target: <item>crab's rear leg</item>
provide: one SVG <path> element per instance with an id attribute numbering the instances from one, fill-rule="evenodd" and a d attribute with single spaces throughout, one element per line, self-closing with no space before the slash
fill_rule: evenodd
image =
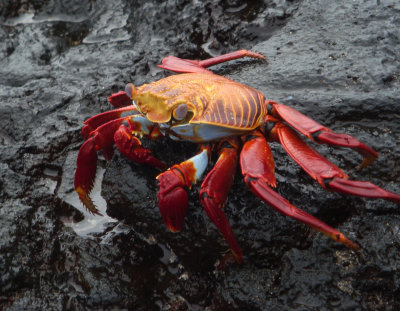
<path id="1" fill-rule="evenodd" d="M 175 72 L 182 73 L 198 73 L 203 72 L 208 73 L 212 72 L 205 68 L 221 63 L 241 58 L 248 57 L 262 59 L 266 59 L 263 55 L 252 51 L 244 50 L 239 50 L 229 53 L 225 54 L 215 57 L 204 60 L 197 60 L 183 59 L 173 56 L 169 56 L 163 59 L 161 65 L 158 65 L 158 67 Z"/>
<path id="2" fill-rule="evenodd" d="M 380 198 L 400 203 L 400 195 L 385 190 L 369 182 L 353 180 L 349 180 L 347 175 L 339 168 L 330 162 L 304 142 L 296 132 L 289 127 L 282 123 L 278 122 L 274 127 L 270 135 L 274 137 L 274 130 L 281 144 L 294 161 L 300 165 L 312 178 L 318 181 L 321 186 L 329 190 L 333 191 L 365 197 L 376 198 Z"/>
<path id="3" fill-rule="evenodd" d="M 238 149 L 239 148 L 237 139 L 232 138 L 232 139 L 221 143 L 219 147 L 219 157 L 216 163 L 210 172 L 208 173 L 201 186 L 200 197 L 204 209 L 208 216 L 214 223 L 224 236 L 229 245 L 233 255 L 237 262 L 241 263 L 243 261 L 242 256 L 242 252 L 236 240 L 226 216 L 222 209 L 225 203 L 228 193 L 233 182 L 237 165 Z"/>
<path id="4" fill-rule="evenodd" d="M 379 155 L 372 149 L 348 134 L 338 133 L 334 133 L 334 132 L 296 110 L 288 106 L 267 100 L 267 104 L 272 104 L 272 114 L 281 118 L 301 133 L 317 143 L 323 143 L 336 146 L 352 148 L 363 156 L 363 160 L 359 168 L 363 168 L 374 162 Z"/>
<path id="5" fill-rule="evenodd" d="M 314 217 L 294 206 L 276 192 L 269 187 L 275 187 L 276 183 L 274 171 L 274 163 L 271 150 L 264 137 L 260 132 L 253 132 L 253 134 L 244 138 L 245 142 L 240 155 L 240 161 L 242 172 L 246 184 L 258 197 L 278 211 L 283 214 L 304 223 L 328 236 L 334 240 L 343 243 L 350 248 L 355 250 L 359 249 L 359 246 L 346 238 L 343 234 Z"/>
<path id="6" fill-rule="evenodd" d="M 144 117 L 140 115 L 135 115 L 115 119 L 103 124 L 89 134 L 89 138 L 84 143 L 79 150 L 77 160 L 77 168 L 75 173 L 74 186 L 82 202 L 87 209 L 94 214 L 100 214 L 89 196 L 94 182 L 97 166 L 97 152 L 113 148 L 114 143 L 122 153 L 130 159 L 139 163 L 143 163 L 163 169 L 165 164 L 153 157 L 148 149 L 142 147 L 139 140 L 133 134 L 147 135 L 151 138 L 158 138 L 160 134 L 158 128 Z"/>
<path id="7" fill-rule="evenodd" d="M 181 231 L 186 213 L 188 204 L 188 197 L 185 189 L 190 189 L 200 178 L 207 167 L 210 154 L 210 147 L 207 145 L 202 145 L 198 154 L 191 158 L 177 165 L 173 166 L 166 171 L 157 176 L 159 184 L 159 190 L 157 195 L 160 213 L 167 227 L 173 232 L 177 232 Z"/>

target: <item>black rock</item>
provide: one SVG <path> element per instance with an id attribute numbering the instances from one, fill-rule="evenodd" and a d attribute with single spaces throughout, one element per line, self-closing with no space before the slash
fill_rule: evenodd
<path id="1" fill-rule="evenodd" d="M 272 144 L 277 170 L 278 192 L 294 204 L 338 229 L 363 247 L 355 253 L 319 234 L 312 235 L 306 226 L 278 214 L 254 197 L 237 175 L 225 209 L 244 255 L 244 265 L 233 264 L 220 271 L 216 266 L 229 247 L 201 209 L 197 186 L 192 189 L 184 230 L 178 234 L 169 233 L 157 209 L 155 169 L 131 163 L 116 152 L 110 163 L 99 161 L 99 183 L 95 191 L 96 201 L 111 218 L 88 215 L 79 202 L 73 188 L 76 155 L 81 144 L 80 129 L 84 120 L 110 108 L 106 98 L 129 82 L 139 85 L 159 79 L 168 74 L 155 66 L 167 55 L 200 59 L 243 48 L 263 53 L 269 63 L 244 59 L 216 66 L 213 71 L 259 89 L 269 99 L 288 104 L 336 131 L 353 135 L 379 152 L 380 156 L 372 166 L 361 171 L 356 170 L 361 158 L 350 150 L 312 145 L 356 179 L 367 180 L 400 194 L 400 34 L 399 1 L 210 1 L 59 1 L 0 1 L 0 310 L 97 310 L 101 309 L 166 310 L 400 310 L 400 262 L 399 205 L 381 200 L 369 200 L 326 192 L 295 165 L 278 145 Z M 196 153 L 196 146 L 164 139 L 147 145 L 171 166 Z"/>

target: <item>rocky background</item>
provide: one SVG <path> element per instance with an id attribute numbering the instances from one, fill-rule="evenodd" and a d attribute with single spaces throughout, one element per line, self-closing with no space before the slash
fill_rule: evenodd
<path id="1" fill-rule="evenodd" d="M 91 116 L 110 109 L 106 97 L 130 82 L 138 85 L 156 80 L 169 74 L 154 66 L 168 55 L 197 59 L 245 48 L 264 53 L 269 63 L 252 60 L 240 60 L 215 67 L 216 72 L 257 88 L 269 98 L 292 106 L 336 131 L 349 133 L 377 150 L 381 156 L 372 166 L 360 172 L 357 167 L 361 159 L 354 151 L 315 146 L 355 179 L 368 180 L 400 194 L 400 1 L 332 1 L 328 0 L 280 1 L 199 1 L 177 0 L 164 1 L 48 0 L 40 1 L 0 0 L 0 309 L 9 310 L 320 310 L 400 310 L 400 209 L 396 204 L 380 200 L 369 200 L 326 192 L 295 165 L 277 144 L 272 144 L 275 157 L 279 192 L 294 204 L 337 228 L 363 247 L 355 253 L 298 223 L 275 212 L 252 195 L 238 174 L 228 200 L 226 212 L 244 253 L 244 265 L 231 264 L 221 271 L 217 266 L 228 246 L 202 210 L 198 197 L 198 188 L 194 187 L 184 229 L 180 234 L 169 233 L 157 211 L 155 170 L 130 163 L 116 152 L 111 162 L 100 161 L 94 196 L 97 204 L 108 216 L 91 216 L 84 211 L 73 189 L 73 178 L 82 122 Z M 194 145 L 161 140 L 149 143 L 154 153 L 171 165 L 193 155 L 197 149 Z"/>

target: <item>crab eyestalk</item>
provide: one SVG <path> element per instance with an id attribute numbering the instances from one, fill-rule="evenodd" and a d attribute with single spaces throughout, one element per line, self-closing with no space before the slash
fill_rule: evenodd
<path id="1" fill-rule="evenodd" d="M 137 94 L 137 90 L 136 88 L 132 83 L 128 83 L 125 88 L 125 92 L 127 96 L 131 99 L 134 99 L 135 97 L 136 92 Z"/>

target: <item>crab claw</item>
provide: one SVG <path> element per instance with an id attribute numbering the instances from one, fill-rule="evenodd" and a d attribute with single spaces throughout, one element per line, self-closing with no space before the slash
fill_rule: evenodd
<path id="1" fill-rule="evenodd" d="M 129 159 L 137 163 L 144 164 L 155 167 L 161 170 L 165 168 L 165 164 L 153 156 L 150 150 L 141 146 L 141 142 L 129 129 L 125 124 L 122 124 L 114 134 L 114 141 L 120 152 Z"/>
<path id="2" fill-rule="evenodd" d="M 92 189 L 95 177 L 97 165 L 97 153 L 95 145 L 94 137 L 90 137 L 81 147 L 78 154 L 77 161 L 77 168 L 75 174 L 74 187 L 79 196 L 79 198 L 84 205 L 90 212 L 94 214 L 100 215 L 102 214 L 98 211 L 89 195 Z"/>
<path id="3" fill-rule="evenodd" d="M 159 191 L 157 195 L 158 199 L 159 207 L 160 212 L 167 227 L 173 232 L 179 232 L 182 228 L 188 204 L 188 197 L 185 188 L 190 188 L 199 179 L 206 169 L 210 152 L 209 146 L 202 146 L 200 152 L 193 157 L 177 165 L 172 166 L 171 168 L 157 176 L 159 184 Z"/>
<path id="4" fill-rule="evenodd" d="M 182 228 L 188 204 L 188 197 L 184 187 L 186 186 L 182 174 L 176 169 L 171 169 L 161 174 L 157 177 L 159 184 L 159 191 L 157 195 L 160 212 L 165 223 L 169 230 L 173 232 L 179 232 Z"/>

